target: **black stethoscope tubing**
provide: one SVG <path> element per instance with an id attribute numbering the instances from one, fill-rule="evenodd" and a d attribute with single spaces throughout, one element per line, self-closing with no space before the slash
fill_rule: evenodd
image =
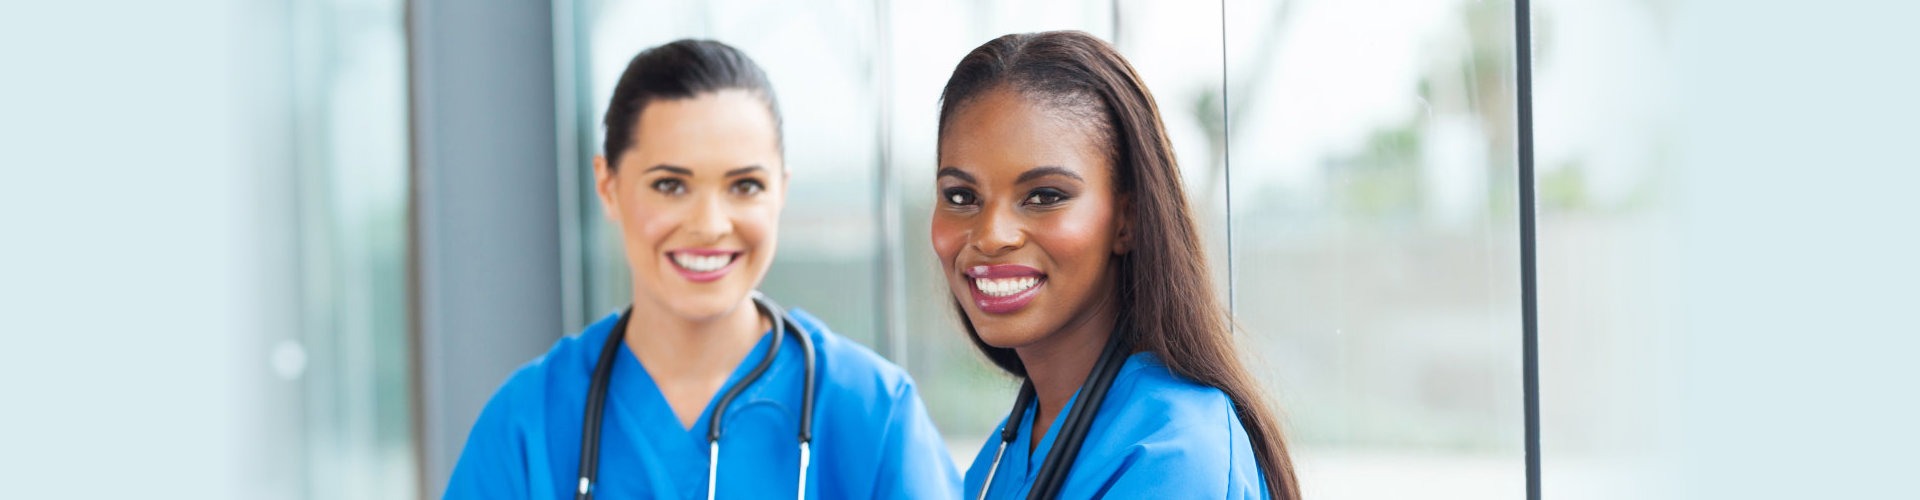
<path id="1" fill-rule="evenodd" d="M 708 499 L 714 496 L 718 457 L 718 442 L 722 435 L 722 418 L 731 401 L 747 387 L 758 381 L 777 356 L 784 336 L 790 333 L 800 342 L 804 363 L 803 389 L 798 436 L 800 451 L 798 498 L 805 499 L 807 470 L 809 465 L 812 421 L 814 407 L 816 367 L 814 346 L 811 339 L 793 321 L 783 308 L 756 290 L 751 297 L 757 309 L 773 323 L 772 339 L 767 353 L 755 367 L 721 396 L 709 418 L 708 436 L 709 454 Z M 576 500 L 590 500 L 597 477 L 601 427 L 611 372 L 633 310 L 630 305 L 620 316 L 602 349 L 591 380 L 584 415 L 583 432 Z"/>
<path id="2" fill-rule="evenodd" d="M 1111 335 L 1083 385 L 1079 403 L 1072 408 L 1045 459 L 1028 495 L 1028 500 L 1051 500 L 1057 496 L 1084 442 L 1094 419 L 1128 354 L 1120 348 L 1126 321 L 1123 317 Z M 1001 433 L 1001 443 L 976 498 L 985 499 L 1006 448 L 1017 439 L 1025 412 L 1035 399 L 1035 390 L 1029 378 L 1023 384 Z"/>

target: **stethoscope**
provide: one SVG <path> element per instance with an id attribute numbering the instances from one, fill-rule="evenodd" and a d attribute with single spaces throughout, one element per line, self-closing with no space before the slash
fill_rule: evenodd
<path id="1" fill-rule="evenodd" d="M 783 337 L 790 332 L 800 343 L 804 361 L 803 391 L 798 434 L 800 458 L 799 463 L 798 498 L 804 500 L 810 455 L 811 427 L 815 395 L 815 380 L 816 370 L 813 343 L 803 330 L 795 326 L 785 310 L 759 292 L 754 290 L 751 297 L 757 309 L 773 323 L 772 341 L 766 355 L 750 372 L 722 395 L 710 416 L 707 440 L 709 447 L 707 499 L 714 500 L 719 449 L 718 442 L 722 435 L 722 418 L 733 399 L 747 387 L 757 381 L 770 366 L 779 351 Z M 578 486 L 576 500 L 590 500 L 597 473 L 600 442 L 600 427 L 613 366 L 633 310 L 630 306 L 620 316 L 602 350 L 592 378 L 585 410 Z"/>
<path id="2" fill-rule="evenodd" d="M 1073 407 L 1047 455 L 1040 471 L 1027 496 L 1028 500 L 1049 500 L 1056 497 L 1081 448 L 1089 429 L 1113 382 L 1128 356 L 1119 346 L 1127 320 L 1123 315 L 1083 385 L 1079 403 Z M 1017 439 L 1024 414 L 1035 398 L 1035 390 L 1029 378 L 1023 384 L 1001 433 L 1001 441 L 977 497 L 984 500 L 993 483 L 994 476 L 1008 446 Z"/>

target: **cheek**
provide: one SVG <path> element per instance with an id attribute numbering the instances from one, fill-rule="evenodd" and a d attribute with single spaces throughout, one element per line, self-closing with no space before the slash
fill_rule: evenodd
<path id="1" fill-rule="evenodd" d="M 933 217 L 930 227 L 930 240 L 932 247 L 941 260 L 943 267 L 952 264 L 962 246 L 965 244 L 966 232 L 962 225 L 943 216 L 937 214 Z"/>
<path id="2" fill-rule="evenodd" d="M 1064 269 L 1094 273 L 1102 272 L 1104 266 L 1111 256 L 1111 248 L 1113 237 L 1111 209 L 1094 202 L 1074 207 L 1062 213 L 1040 219 L 1031 234 L 1034 240 L 1056 264 Z"/>
<path id="3" fill-rule="evenodd" d="M 623 224 L 629 245 L 638 244 L 649 250 L 661 243 L 679 224 L 681 216 L 669 205 L 658 203 L 640 196 L 632 196 L 627 198 L 623 204 Z"/>
<path id="4" fill-rule="evenodd" d="M 756 250 L 762 250 L 771 246 L 777 239 L 778 222 L 780 211 L 777 205 L 770 205 L 750 208 L 742 211 L 734 218 L 733 225 L 734 234 L 743 243 Z"/>

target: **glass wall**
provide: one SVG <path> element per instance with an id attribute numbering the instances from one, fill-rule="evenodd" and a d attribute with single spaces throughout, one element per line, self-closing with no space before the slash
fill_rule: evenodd
<path id="1" fill-rule="evenodd" d="M 1312 498 L 1525 498 L 1514 61 L 1513 5 L 1503 1 L 1226 1 L 1234 311 L 1262 359 L 1269 385 L 1287 411 L 1305 492 Z"/>
<path id="2" fill-rule="evenodd" d="M 1662 443 L 1669 442 L 1671 428 L 1657 424 L 1656 402 L 1673 395 L 1674 361 L 1676 304 L 1672 213 L 1678 139 L 1675 133 L 1669 2 L 1599 2 L 1579 0 L 1547 0 L 1534 3 L 1535 132 L 1539 221 L 1541 430 L 1543 495 L 1552 499 L 1661 498 L 1673 489 L 1651 485 Z"/>
<path id="3" fill-rule="evenodd" d="M 1920 443 L 1920 400 L 1911 389 L 1920 372 L 1910 357 L 1920 346 L 1914 305 L 1920 304 L 1920 231 L 1912 230 L 1920 202 L 1912 193 L 1920 178 L 1912 150 L 1918 136 L 1920 68 L 1909 61 L 1920 33 L 1901 27 L 1920 13 L 1914 2 L 1847 1 L 1805 5 L 1781 2 L 1544 0 L 1535 3 L 1536 117 L 1540 207 L 1540 349 L 1542 480 L 1546 498 L 1913 498 L 1920 494 L 1907 473 L 1920 465 L 1911 450 Z"/>
<path id="4" fill-rule="evenodd" d="M 291 168 L 291 197 L 297 273 L 299 329 L 279 331 L 268 355 L 273 373 L 303 396 L 293 405 L 300 428 L 301 481 L 295 490 L 303 498 L 407 498 L 418 494 L 413 434 L 407 287 L 409 142 L 407 49 L 402 0 L 330 0 L 287 3 L 286 56 L 279 65 L 287 73 L 289 148 L 284 159 Z"/>
<path id="5" fill-rule="evenodd" d="M 966 465 L 1011 401 L 1016 382 L 988 365 L 963 337 L 928 242 L 938 94 L 952 66 L 970 49 L 1001 34 L 1076 28 L 1114 42 L 1147 80 L 1163 113 L 1206 239 L 1219 293 L 1230 298 L 1249 360 L 1282 410 L 1306 495 L 1311 499 L 1524 498 L 1526 489 L 1520 213 L 1536 211 L 1540 478 L 1545 498 L 1903 498 L 1920 441 L 1915 304 L 1920 276 L 1913 138 L 1920 136 L 1914 3 L 1843 0 L 1815 5 L 1717 0 L 1542 0 L 1532 4 L 1535 208 L 1520 206 L 1515 0 L 962 1 L 558 0 L 520 5 L 554 10 L 555 68 L 498 66 L 556 79 L 560 147 L 554 165 L 526 165 L 561 178 L 562 218 L 512 222 L 560 234 L 561 276 L 533 269 L 529 279 L 561 281 L 570 331 L 619 308 L 630 286 L 618 242 L 592 194 L 590 160 L 602 142 L 599 120 L 617 76 L 636 51 L 681 37 L 715 38 L 743 48 L 767 68 L 782 98 L 792 181 L 779 257 L 763 288 L 911 371 L 958 464 Z M 430 293 L 407 287 L 439 258 L 410 254 L 409 167 L 425 125 L 412 119 L 422 90 L 466 87 L 410 85 L 409 57 L 475 61 L 488 50 L 409 55 L 407 11 L 444 5 L 420 0 L 11 2 L 0 9 L 0 235 L 0 399 L 0 498 L 83 496 L 158 498 L 417 498 L 428 494 L 418 431 L 445 424 L 423 418 L 411 326 Z M 471 363 L 473 351 L 446 350 L 434 362 Z M 528 331 L 542 346 L 556 332 Z"/>
<path id="6" fill-rule="evenodd" d="M 1146 79 L 1162 110 L 1206 237 L 1219 293 L 1232 296 L 1250 359 L 1285 412 L 1307 493 L 1316 498 L 1520 498 L 1524 493 L 1512 7 L 1508 2 L 1047 2 L 845 2 L 795 7 L 779 2 L 606 1 L 572 3 L 576 29 L 562 41 L 580 55 L 573 155 L 583 239 L 585 322 L 618 308 L 628 296 L 624 262 L 591 196 L 587 161 L 600 145 L 599 114 L 627 60 L 644 48 L 682 37 L 712 37 L 740 47 L 766 66 L 782 99 L 793 181 L 779 258 L 762 289 L 789 303 L 817 313 L 843 334 L 867 344 L 913 372 L 958 464 L 966 464 L 1009 405 L 1016 382 L 987 365 L 961 333 L 925 234 L 932 205 L 937 97 L 953 65 L 972 47 L 1006 33 L 1078 28 L 1115 43 Z"/>

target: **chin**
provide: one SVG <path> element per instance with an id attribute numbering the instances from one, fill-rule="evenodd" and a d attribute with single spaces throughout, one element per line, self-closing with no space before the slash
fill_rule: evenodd
<path id="1" fill-rule="evenodd" d="M 725 315 L 740 305 L 745 296 L 744 291 L 739 294 L 719 291 L 709 291 L 704 293 L 682 294 L 668 300 L 668 306 L 674 314 L 685 319 L 697 321 L 711 320 Z"/>
<path id="2" fill-rule="evenodd" d="M 1040 326 L 1036 318 L 1014 317 L 989 317 L 982 321 L 982 314 L 968 310 L 969 320 L 981 341 L 993 347 L 1011 349 L 1027 346 L 1046 337 L 1048 330 Z"/>

